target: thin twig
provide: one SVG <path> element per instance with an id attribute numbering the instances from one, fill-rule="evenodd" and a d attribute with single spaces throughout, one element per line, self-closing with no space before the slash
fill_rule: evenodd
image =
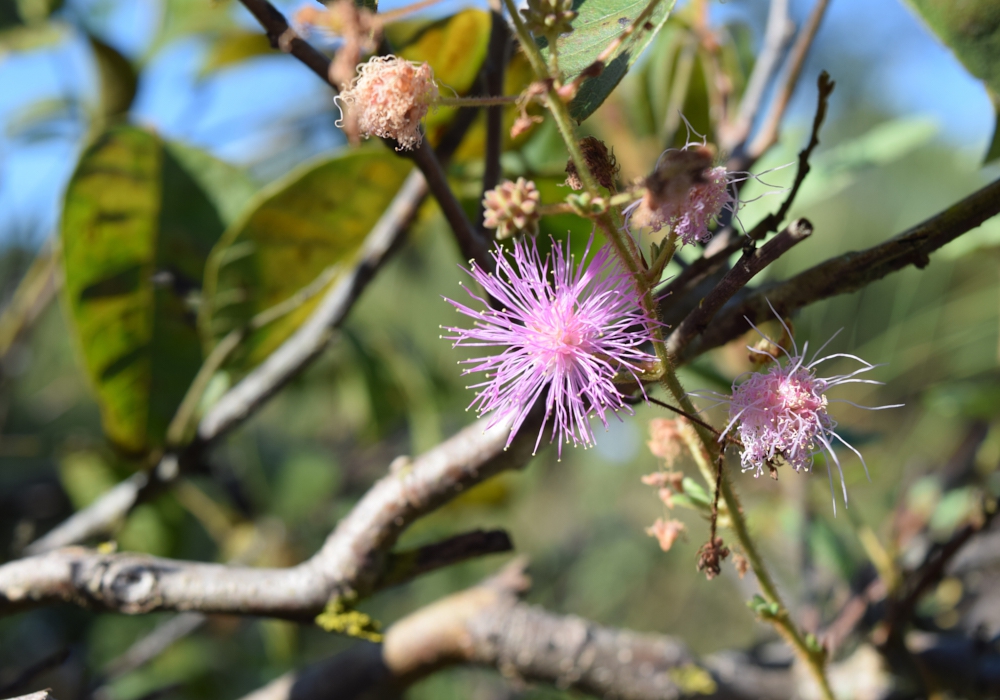
<path id="1" fill-rule="evenodd" d="M 503 93 L 505 71 L 511 45 L 511 35 L 507 23 L 502 14 L 502 5 L 498 2 L 496 7 L 491 8 L 491 29 L 483 75 L 483 81 L 487 96 L 497 96 Z M 501 158 L 503 147 L 503 121 L 504 109 L 501 105 L 486 108 L 486 130 L 484 168 L 481 188 L 483 196 L 498 185 L 501 175 Z M 481 197 L 477 219 L 477 226 L 483 236 L 489 236 L 483 224 L 484 212 Z"/>
<path id="2" fill-rule="evenodd" d="M 416 150 L 400 152 L 401 157 L 411 158 L 424 175 L 431 193 L 435 197 L 455 235 L 466 259 L 474 259 L 489 270 L 493 260 L 486 252 L 485 244 L 466 216 L 445 178 L 440 160 L 425 140 Z M 329 74 L 330 59 L 318 51 L 296 34 L 280 11 L 266 0 L 240 0 L 251 12 L 265 30 L 273 47 L 295 56 L 333 89 L 337 91 L 337 86 Z"/>
<path id="3" fill-rule="evenodd" d="M 778 211 L 770 214 L 763 219 L 747 234 L 747 238 L 753 241 L 761 240 L 769 233 L 777 230 L 787 215 L 803 182 L 811 169 L 809 160 L 813 151 L 819 144 L 819 132 L 827 113 L 829 98 L 835 88 L 835 84 L 826 71 L 822 71 L 817 81 L 818 93 L 818 99 L 812 127 L 810 139 L 806 146 L 799 154 L 796 175 L 790 190 Z"/>
<path id="4" fill-rule="evenodd" d="M 782 316 L 788 316 L 797 309 L 826 298 L 858 290 L 891 273 L 912 265 L 922 268 L 930 263 L 930 253 L 1000 213 L 1000 180 L 996 180 L 931 218 L 878 245 L 860 252 L 850 252 L 826 261 L 782 282 L 761 286 L 738 301 L 724 308 L 696 341 L 689 343 L 679 361 L 686 361 L 710 349 L 729 342 L 750 329 L 749 322 L 756 323 L 762 319 L 774 317 L 769 304 Z"/>
<path id="5" fill-rule="evenodd" d="M 741 258 L 694 310 L 671 333 L 667 340 L 667 348 L 672 356 L 679 355 L 689 343 L 703 331 L 722 307 L 757 274 L 795 245 L 809 237 L 813 231 L 812 225 L 805 219 L 796 219 L 783 231 L 759 249 L 747 249 Z"/>

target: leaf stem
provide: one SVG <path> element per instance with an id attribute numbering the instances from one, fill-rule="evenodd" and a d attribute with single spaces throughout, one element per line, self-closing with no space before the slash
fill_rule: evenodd
<path id="1" fill-rule="evenodd" d="M 517 96 L 500 95 L 500 96 L 462 97 L 439 97 L 434 103 L 441 106 L 471 107 L 498 106 L 513 104 L 518 100 Z"/>

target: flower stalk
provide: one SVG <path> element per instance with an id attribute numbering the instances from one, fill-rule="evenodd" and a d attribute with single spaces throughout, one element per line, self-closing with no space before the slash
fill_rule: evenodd
<path id="1" fill-rule="evenodd" d="M 809 642 L 794 624 L 760 553 L 750 534 L 736 494 L 727 476 L 723 471 L 719 484 L 731 527 L 758 580 L 763 596 L 763 605 L 755 606 L 758 616 L 771 624 L 792 647 L 813 676 L 824 699 L 833 700 L 833 694 L 825 673 L 826 653 L 818 644 Z M 504 0 L 520 42 L 537 77 L 548 84 L 545 102 L 576 168 L 584 190 L 593 197 L 601 196 L 598 184 L 586 164 L 572 119 L 559 92 L 559 76 L 551 74 L 529 31 L 520 17 L 513 0 Z M 616 225 L 610 213 L 606 211 L 593 217 L 611 244 L 628 271 L 640 295 L 645 313 L 656 322 L 658 315 L 653 290 L 655 284 L 632 237 Z M 653 322 L 651 329 L 654 349 L 662 369 L 660 382 L 684 411 L 693 414 L 697 413 L 674 370 L 674 363 L 667 350 L 661 324 Z M 704 427 L 693 424 L 699 439 L 713 463 L 718 458 L 719 445 L 712 433 Z M 675 242 L 669 239 L 654 262 L 653 269 L 664 269 L 671 259 L 676 247 Z M 658 2 L 653 0 L 640 17 L 646 18 Z"/>

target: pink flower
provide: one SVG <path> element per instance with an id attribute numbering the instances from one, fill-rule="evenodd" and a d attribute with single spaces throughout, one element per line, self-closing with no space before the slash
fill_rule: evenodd
<path id="1" fill-rule="evenodd" d="M 724 166 L 712 167 L 713 150 L 701 144 L 691 143 L 680 149 L 670 149 L 662 155 L 653 173 L 644 180 L 645 194 L 642 199 L 626 209 L 628 226 L 647 226 L 656 232 L 667 226 L 684 245 L 707 240 L 711 237 L 709 227 L 727 206 L 734 211 L 738 204 L 732 193 L 732 184 L 746 178 L 741 174 L 728 172 Z"/>
<path id="2" fill-rule="evenodd" d="M 842 467 L 834 449 L 835 440 L 859 456 L 867 475 L 867 467 L 861 453 L 836 432 L 837 423 L 828 412 L 830 403 L 841 402 L 870 410 L 880 410 L 899 406 L 864 407 L 841 399 L 828 399 L 826 393 L 830 388 L 851 383 L 882 384 L 876 381 L 856 378 L 876 367 L 853 355 L 838 353 L 816 359 L 832 338 L 806 363 L 808 343 L 799 351 L 793 340 L 793 353 L 784 352 L 787 357 L 785 364 L 776 359 L 767 371 L 748 373 L 734 382 L 731 397 L 719 397 L 730 404 L 729 421 L 723 436 L 735 427 L 742 445 L 741 460 L 743 471 L 754 470 L 756 476 L 763 474 L 766 465 L 771 470 L 779 457 L 798 471 L 811 469 L 816 453 L 827 453 L 831 488 L 833 484 L 830 460 L 838 467 L 845 505 L 848 499 Z M 816 367 L 833 358 L 846 358 L 861 363 L 861 368 L 847 374 L 819 378 Z M 765 354 L 750 347 L 752 353 Z"/>
<path id="3" fill-rule="evenodd" d="M 484 372 L 484 381 L 469 387 L 478 391 L 471 405 L 481 414 L 493 413 L 491 426 L 507 418 L 513 420 L 508 445 L 539 398 L 545 396 L 545 417 L 535 445 L 536 451 L 547 425 L 551 424 L 550 441 L 558 439 L 560 455 L 562 443 L 593 445 L 594 437 L 588 420 L 595 413 L 607 428 L 607 412 L 632 412 L 613 381 L 618 373 L 630 374 L 637 383 L 642 364 L 656 360 L 640 346 L 651 339 L 649 324 L 634 286 L 607 246 L 598 250 L 589 265 L 575 264 L 570 251 L 554 241 L 551 255 L 542 260 L 535 239 L 524 236 L 513 241 L 513 262 L 498 247 L 493 254 L 498 266 L 494 275 L 473 264 L 471 275 L 503 309 L 493 310 L 485 300 L 468 291 L 484 310 L 475 310 L 452 300 L 446 300 L 475 322 L 471 329 L 447 328 L 456 347 L 500 347 L 496 354 L 464 361 L 471 365 L 463 374 Z"/>

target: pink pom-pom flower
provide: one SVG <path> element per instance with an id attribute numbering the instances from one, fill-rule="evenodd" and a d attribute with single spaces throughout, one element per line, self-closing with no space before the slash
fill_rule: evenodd
<path id="1" fill-rule="evenodd" d="M 837 441 L 858 456 L 868 474 L 867 466 L 861 453 L 836 432 L 837 422 L 828 412 L 831 403 L 845 403 L 868 410 L 879 410 L 898 407 L 902 404 L 874 407 L 860 406 L 844 399 L 829 399 L 826 394 L 832 388 L 846 384 L 859 383 L 881 385 L 881 382 L 858 377 L 876 367 L 854 355 L 839 353 L 819 357 L 819 353 L 832 341 L 835 334 L 807 362 L 808 342 L 800 351 L 794 339 L 792 352 L 783 351 L 787 361 L 774 360 L 766 371 L 747 373 L 735 379 L 731 396 L 712 394 L 729 405 L 729 422 L 722 436 L 735 431 L 742 445 L 741 462 L 744 471 L 753 470 L 756 477 L 763 474 L 766 467 L 770 470 L 779 458 L 798 471 L 810 471 L 816 455 L 822 452 L 828 456 L 827 466 L 833 491 L 832 463 L 838 468 L 845 505 L 848 498 L 842 466 L 833 446 Z M 861 367 L 849 373 L 824 377 L 818 376 L 818 365 L 836 358 L 844 358 L 860 363 Z M 749 347 L 751 353 L 765 355 L 761 350 Z M 785 326 L 789 339 L 792 332 Z"/>
<path id="2" fill-rule="evenodd" d="M 382 57 L 375 57 L 358 66 L 358 74 L 347 89 L 343 90 L 338 98 L 356 116 L 361 135 L 395 139 L 398 143 L 397 150 L 413 150 L 422 143 L 421 122 L 439 94 L 430 65 L 426 63 L 415 63 L 391 55 Z M 336 125 L 344 126 L 343 117 Z"/>
<path id="3" fill-rule="evenodd" d="M 550 441 L 558 440 L 560 455 L 562 443 L 589 446 L 595 442 L 589 419 L 595 414 L 607 428 L 607 413 L 632 412 L 614 382 L 616 375 L 629 374 L 637 383 L 643 366 L 656 360 L 640 346 L 651 340 L 650 321 L 643 310 L 635 287 L 608 246 L 598 250 L 589 264 L 576 263 L 568 248 L 554 242 L 551 254 L 543 260 L 534 238 L 527 236 L 513 240 L 513 260 L 504 255 L 499 245 L 493 254 L 498 268 L 494 275 L 473 264 L 470 274 L 502 308 L 494 309 L 482 298 L 467 290 L 483 310 L 477 310 L 446 298 L 458 311 L 474 320 L 472 329 L 448 327 L 454 346 L 498 348 L 497 354 L 463 361 L 470 366 L 462 374 L 483 373 L 484 381 L 470 387 L 478 392 L 471 405 L 481 414 L 492 413 L 491 426 L 508 419 L 511 423 L 508 446 L 537 400 L 544 396 L 545 416 L 535 447 L 536 451 L 547 426 L 551 425 Z"/>

